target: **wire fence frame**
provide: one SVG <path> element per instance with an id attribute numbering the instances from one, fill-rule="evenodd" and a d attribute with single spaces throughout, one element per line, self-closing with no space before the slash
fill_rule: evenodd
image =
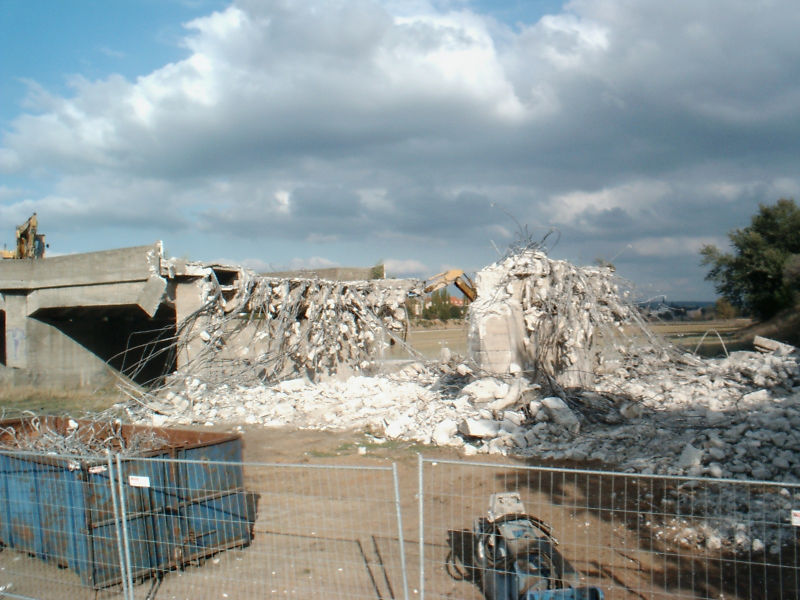
<path id="1" fill-rule="evenodd" d="M 40 495 L 26 496 L 32 490 L 59 484 L 62 477 L 75 476 L 75 485 L 84 485 L 80 497 L 100 498 L 109 505 L 102 523 L 106 525 L 117 564 L 104 565 L 107 580 L 109 569 L 116 572 L 116 583 L 94 589 L 85 576 L 82 589 L 76 573 L 40 566 L 40 561 L 63 563 L 58 553 L 31 552 L 29 558 L 0 550 L 0 597 L 25 598 L 85 597 L 134 599 L 163 597 L 254 597 L 267 588 L 290 584 L 289 573 L 315 571 L 308 566 L 314 561 L 324 576 L 309 583 L 315 593 L 323 591 L 331 598 L 409 598 L 400 494 L 396 463 L 384 466 L 352 466 L 246 462 L 109 455 L 105 457 L 57 457 L 62 468 L 26 479 L 14 502 L 34 506 L 29 525 L 37 526 Z M 65 510 L 81 514 L 90 525 L 73 527 L 64 524 L 57 533 L 83 539 L 92 531 L 91 507 L 70 505 L 70 499 L 62 498 Z M 29 586 L 17 594 L 8 576 L 27 577 L 26 573 L 14 571 L 14 560 L 42 573 L 39 589 Z M 23 461 L 32 473 L 55 458 L 41 453 L 2 451 L 0 455 Z M 0 498 L 0 523 L 8 520 L 8 493 Z M 187 547 L 197 552 L 175 561 L 173 551 L 185 552 Z M 259 515 L 249 503 L 255 495 L 262 499 Z M 87 485 L 90 477 L 101 477 L 102 489 Z M 240 567 L 236 575 L 227 575 L 223 569 L 226 564 Z M 292 543 L 300 539 L 306 550 L 293 554 Z M 357 535 L 370 536 L 374 548 L 366 548 Z M 81 559 L 86 563 L 93 563 L 90 543 Z M 283 565 L 286 575 L 276 574 L 276 565 Z M 2 541 L 14 550 L 13 538 Z M 59 496 L 60 488 L 53 488 L 51 496 Z"/>
<path id="2" fill-rule="evenodd" d="M 418 455 L 419 598 L 443 598 L 456 594 L 463 598 L 482 598 L 482 573 L 471 564 L 474 540 L 470 530 L 476 517 L 485 516 L 489 493 L 520 490 L 528 513 L 542 517 L 552 525 L 554 535 L 562 540 L 561 552 L 577 566 L 581 585 L 597 585 L 608 598 L 787 598 L 800 596 L 800 563 L 796 530 L 792 524 L 791 509 L 800 503 L 800 484 L 684 477 L 427 458 Z M 451 565 L 453 552 L 468 562 Z M 449 549 L 441 543 L 443 529 L 447 529 Z M 450 575 L 450 584 L 442 585 L 443 571 Z M 453 591 L 453 580 L 463 580 Z M 470 539 L 458 543 L 459 534 Z M 451 569 L 462 569 L 454 578 Z"/>
<path id="3" fill-rule="evenodd" d="M 330 558 L 322 570 L 327 574 L 322 584 L 315 583 L 313 591 L 325 590 L 331 598 L 373 598 L 372 591 L 368 594 L 356 585 L 339 589 L 335 577 L 344 570 L 346 579 L 348 559 L 341 547 L 350 543 L 345 538 L 361 529 L 360 520 L 371 515 L 381 515 L 382 523 L 377 534 L 387 543 L 394 544 L 400 587 L 398 591 L 385 570 L 392 557 L 380 552 L 372 535 L 376 558 L 367 556 L 368 552 L 358 540 L 355 544 L 368 572 L 369 586 L 376 596 L 409 599 L 397 470 L 395 463 L 387 466 L 362 466 L 223 461 L 201 461 L 155 458 L 141 460 L 186 468 L 195 467 L 224 469 L 228 467 L 243 467 L 245 476 L 244 487 L 268 498 L 269 503 L 261 513 L 274 512 L 287 520 L 287 531 L 281 532 L 255 523 L 253 542 L 246 551 L 253 566 L 260 566 L 253 556 L 274 567 L 276 556 L 290 557 L 295 571 L 306 572 L 309 564 L 294 564 L 313 560 L 304 555 L 291 556 L 291 547 L 280 549 L 272 547 L 265 552 L 256 549 L 257 538 L 272 535 L 288 538 L 327 539 L 328 552 L 340 550 L 342 555 Z M 261 580 L 259 584 L 270 587 L 273 594 L 279 592 L 280 584 L 287 585 L 293 583 L 276 572 L 277 568 Z M 225 576 L 219 573 L 207 579 L 206 589 L 221 585 Z M 348 486 L 349 479 L 366 477 L 361 490 Z M 275 476 L 267 485 L 252 484 L 266 473 Z M 361 534 L 375 526 L 374 522 L 363 526 Z M 293 489 L 285 491 L 277 489 L 290 483 Z M 373 569 L 384 570 L 383 577 L 372 573 Z M 312 490 L 313 486 L 320 486 L 320 491 Z M 283 589 L 283 593 L 299 591 Z M 198 594 L 193 587 L 191 594 Z M 127 461 L 135 464 L 137 459 Z"/>
<path id="4" fill-rule="evenodd" d="M 330 598 L 408 598 L 413 551 L 404 522 L 419 529 L 419 581 L 413 577 L 415 598 L 483 598 L 479 579 L 471 565 L 459 565 L 467 577 L 454 583 L 441 541 L 452 534 L 467 534 L 473 520 L 484 515 L 490 492 L 519 490 L 529 512 L 550 522 L 563 554 L 580 572 L 582 584 L 599 586 L 608 598 L 787 598 L 800 596 L 800 558 L 790 511 L 800 504 L 800 484 L 651 475 L 418 457 L 416 467 L 405 468 L 406 477 L 417 479 L 416 502 L 404 503 L 396 462 L 381 466 L 267 463 L 110 455 L 101 458 L 0 451 L 0 537 L 9 549 L 10 519 L 42 518 L 41 542 L 14 553 L 0 550 L 0 597 L 31 599 L 69 597 L 137 599 L 167 597 L 246 597 L 327 591 Z M 19 563 L 26 568 L 17 574 L 31 579 L 29 586 L 6 587 L 6 580 Z M 73 562 L 83 569 L 94 560 L 97 570 L 73 574 Z M 51 482 L 66 485 L 64 494 L 44 489 Z M 80 546 L 79 540 L 94 535 L 95 546 Z M 41 557 L 63 568 L 38 567 Z M 89 506 L 69 504 L 88 497 L 97 504 Z M 21 494 L 9 496 L 8 485 L 21 485 Z M 249 506 L 250 492 L 260 496 L 260 504 Z M 74 559 L 67 556 L 82 549 L 88 554 Z M 296 582 L 298 574 L 307 573 L 307 581 Z M 187 561 L 174 559 L 177 548 Z M 66 532 L 60 520 L 76 529 Z"/>
<path id="5" fill-rule="evenodd" d="M 65 453 L 1 449 L 0 454 L 0 576 L 0 597 L 34 599 L 45 593 L 48 598 L 104 598 L 118 595 L 107 591 L 109 579 L 124 582 L 122 539 L 118 509 L 112 509 L 112 499 L 116 494 L 112 456 L 87 456 Z M 47 575 L 56 572 L 69 572 L 71 576 L 54 579 Z M 41 559 L 54 567 L 43 567 Z"/>

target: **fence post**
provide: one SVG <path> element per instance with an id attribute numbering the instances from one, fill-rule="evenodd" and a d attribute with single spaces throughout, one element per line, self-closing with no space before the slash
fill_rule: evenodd
<path id="1" fill-rule="evenodd" d="M 409 600 L 408 590 L 407 571 L 405 556 L 405 549 L 403 529 L 402 514 L 399 491 L 399 484 L 398 480 L 397 467 L 396 463 L 392 463 L 392 468 L 396 511 L 397 517 L 398 533 L 400 548 L 400 556 L 402 576 L 404 600 Z"/>
<path id="2" fill-rule="evenodd" d="M 118 550 L 119 554 L 120 568 L 123 598 L 129 599 L 127 571 L 128 565 L 127 558 L 123 550 L 123 539 L 121 529 L 121 517 L 117 495 L 117 491 L 115 487 L 114 465 L 112 464 L 111 453 L 107 457 L 107 465 L 114 517 Z"/>
<path id="3" fill-rule="evenodd" d="M 419 531 L 419 569 L 420 575 L 419 588 L 420 600 L 424 600 L 425 594 L 425 588 L 424 549 L 424 492 L 423 479 L 424 461 L 421 453 L 418 453 L 418 509 Z"/>
<path id="4" fill-rule="evenodd" d="M 123 483 L 123 477 L 119 453 L 115 455 L 118 477 L 119 496 L 120 506 L 120 510 L 122 521 L 122 528 L 124 548 L 127 561 L 127 569 L 128 600 L 134 600 L 132 575 L 130 570 L 132 570 L 130 548 L 126 512 L 125 497 Z"/>

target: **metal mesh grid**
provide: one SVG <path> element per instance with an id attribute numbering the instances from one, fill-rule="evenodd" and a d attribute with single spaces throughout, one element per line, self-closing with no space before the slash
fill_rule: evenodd
<path id="1" fill-rule="evenodd" d="M 490 493 L 519 491 L 527 512 L 548 522 L 560 542 L 558 549 L 580 574 L 580 584 L 597 586 L 612 599 L 723 598 L 757 599 L 798 597 L 798 545 L 790 514 L 792 507 L 800 504 L 800 487 L 792 484 L 665 477 L 590 471 L 420 459 L 420 542 L 423 598 L 460 598 L 464 600 L 481 599 L 481 572 L 474 568 L 474 519 L 486 515 Z"/>
<path id="2" fill-rule="evenodd" d="M 474 522 L 485 514 L 490 493 L 519 491 L 527 512 L 548 522 L 559 541 L 558 550 L 580 575 L 580 584 L 597 586 L 609 598 L 795 598 L 800 584 L 796 531 L 791 523 L 791 511 L 800 501 L 800 485 L 759 482 L 681 478 L 419 458 L 419 470 L 405 469 L 402 504 L 396 466 L 364 467 L 271 464 L 153 458 L 109 457 L 104 460 L 5 451 L 0 454 L 0 598 L 188 598 L 314 597 L 364 599 L 415 597 L 481 599 L 481 577 L 474 564 Z M 418 502 L 414 505 L 412 472 L 417 474 Z"/>
<path id="3" fill-rule="evenodd" d="M 113 500 L 110 461 L 87 460 L 76 456 L 23 452 L 15 453 L 1 452 L 0 457 L 0 592 L 0 597 L 54 599 L 119 597 L 119 589 L 99 589 L 121 580 L 121 550 Z"/>
<path id="4" fill-rule="evenodd" d="M 162 481 L 150 480 L 150 488 L 138 487 L 133 495 L 155 498 L 162 494 L 179 517 L 170 525 L 178 530 L 167 543 L 168 535 L 162 535 L 155 553 L 166 556 L 178 553 L 190 561 L 182 568 L 166 570 L 162 578 L 132 585 L 133 597 L 143 598 L 156 589 L 158 598 L 200 598 L 312 597 L 324 591 L 325 597 L 346 599 L 404 598 L 404 572 L 398 523 L 394 467 L 356 467 L 152 460 L 129 460 L 122 468 L 126 491 L 121 497 L 128 502 L 130 478 L 160 462 L 171 470 Z M 152 544 L 151 528 L 130 526 L 132 565 L 147 562 L 138 549 Z M 176 485 L 176 478 L 191 485 Z M 133 480 L 135 485 L 143 485 L 142 480 Z M 242 478 L 237 469 L 244 466 Z"/>
<path id="5" fill-rule="evenodd" d="M 0 540 L 0 597 L 49 599 L 54 598 L 188 598 L 314 597 L 324 592 L 326 598 L 407 598 L 407 585 L 396 466 L 374 467 L 268 464 L 199 460 L 108 457 L 105 463 L 45 455 L 9 452 L 0 454 Z"/>

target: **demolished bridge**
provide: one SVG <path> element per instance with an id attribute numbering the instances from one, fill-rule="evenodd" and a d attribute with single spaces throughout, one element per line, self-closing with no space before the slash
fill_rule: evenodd
<path id="1" fill-rule="evenodd" d="M 0 380 L 11 385 L 102 387 L 124 381 L 139 386 L 157 385 L 167 375 L 177 371 L 213 377 L 253 375 L 263 380 L 279 377 L 290 370 L 312 375 L 333 373 L 342 368 L 362 367 L 377 356 L 382 344 L 406 329 L 403 303 L 408 293 L 420 285 L 414 280 L 385 280 L 342 282 L 323 280 L 312 277 L 261 277 L 238 266 L 195 262 L 166 257 L 161 244 L 33 260 L 0 262 Z"/>

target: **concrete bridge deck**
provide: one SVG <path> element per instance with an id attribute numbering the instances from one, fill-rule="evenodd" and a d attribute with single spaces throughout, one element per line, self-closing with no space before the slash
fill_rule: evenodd
<path id="1" fill-rule="evenodd" d="M 0 381 L 13 385 L 102 387 L 112 384 L 121 373 L 136 383 L 145 384 L 177 367 L 177 357 L 169 350 L 175 337 L 177 316 L 197 308 L 201 303 L 194 282 L 208 272 L 176 259 L 165 261 L 161 242 L 152 245 L 38 259 L 0 260 Z"/>

